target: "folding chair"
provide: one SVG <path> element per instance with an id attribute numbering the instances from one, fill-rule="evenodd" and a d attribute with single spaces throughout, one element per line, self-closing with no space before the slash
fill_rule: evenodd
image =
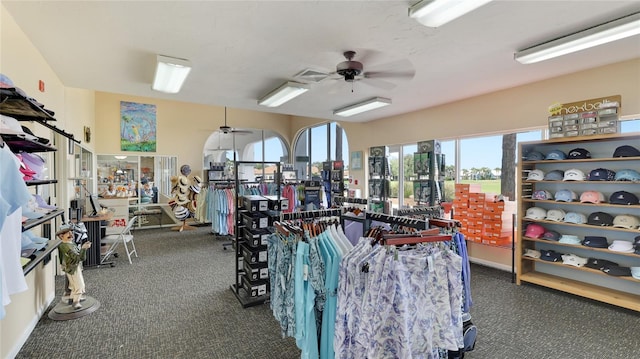
<path id="1" fill-rule="evenodd" d="M 105 236 L 101 240 L 101 244 L 105 244 L 109 246 L 109 247 L 102 257 L 100 264 L 104 264 L 105 261 L 112 255 L 117 256 L 117 252 L 116 254 L 115 251 L 120 243 L 124 245 L 130 265 L 131 263 L 132 265 L 131 256 L 133 254 L 138 257 L 137 251 L 135 247 L 133 235 L 131 232 L 131 229 L 135 223 L 139 216 L 133 216 L 125 227 L 120 234 L 114 234 Z M 131 248 L 130 250 L 129 245 Z"/>

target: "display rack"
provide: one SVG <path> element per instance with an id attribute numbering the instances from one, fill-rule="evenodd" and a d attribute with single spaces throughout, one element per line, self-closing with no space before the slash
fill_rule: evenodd
<path id="1" fill-rule="evenodd" d="M 413 182 L 413 187 L 414 199 L 417 205 L 425 205 L 434 206 L 444 201 L 444 181 L 445 155 L 441 153 L 441 143 L 437 140 L 431 140 L 429 141 L 423 141 L 418 143 L 418 152 L 414 153 L 414 172 L 417 178 Z"/>
<path id="2" fill-rule="evenodd" d="M 270 297 L 267 248 L 267 239 L 273 230 L 273 224 L 279 217 L 282 206 L 280 195 L 280 162 L 264 162 L 234 161 L 236 183 L 235 188 L 236 205 L 235 220 L 236 224 L 234 246 L 236 250 L 235 271 L 235 283 L 231 285 L 231 290 L 244 308 L 262 304 L 268 301 Z M 241 184 L 245 184 L 249 182 L 240 182 L 239 169 L 241 165 L 276 165 L 276 171 L 274 177 L 278 185 L 276 195 L 272 197 L 254 196 L 250 195 L 240 196 L 239 189 Z"/>
<path id="3" fill-rule="evenodd" d="M 344 198 L 345 194 L 344 173 L 344 161 L 338 160 L 340 161 L 329 161 L 323 162 L 322 178 L 325 191 L 328 195 L 327 196 L 328 207 L 336 206 L 336 199 Z"/>
<path id="4" fill-rule="evenodd" d="M 28 121 L 32 121 L 51 129 L 65 136 L 74 141 L 73 136 L 47 123 L 47 121 L 55 121 L 52 111 L 47 110 L 33 99 L 28 98 L 21 94 L 15 89 L 0 89 L 0 114 L 12 117 L 21 122 Z M 56 148 L 48 143 L 33 140 L 19 136 L 2 134 L 0 142 L 8 146 L 14 153 L 23 152 L 49 152 L 56 151 Z M 23 266 L 23 272 L 26 275 L 40 263 L 47 264 L 51 258 L 51 252 L 57 248 L 60 243 L 58 239 L 50 239 L 45 247 L 30 256 L 30 261 Z M 51 221 L 57 217 L 64 215 L 64 210 L 59 209 L 51 211 L 40 218 L 29 220 L 23 223 L 22 230 L 23 232 L 31 229 L 39 225 L 43 225 L 42 234 L 45 238 L 51 238 Z M 57 180 L 53 179 L 51 180 L 38 180 L 26 181 L 25 184 L 29 186 L 38 186 L 43 185 L 56 184 Z"/>
<path id="5" fill-rule="evenodd" d="M 388 158 L 388 148 L 385 146 L 378 146 L 369 148 L 368 169 L 369 167 L 368 198 L 369 210 L 373 212 L 388 213 L 390 206 L 387 205 L 387 201 L 389 197 L 390 187 L 390 175 L 391 177 Z"/>
<path id="6" fill-rule="evenodd" d="M 630 276 L 614 276 L 597 269 L 571 266 L 560 261 L 553 262 L 522 255 L 526 249 L 541 250 L 552 250 L 561 254 L 574 254 L 581 257 L 609 260 L 623 267 L 640 267 L 640 255 L 538 238 L 530 232 L 525 232 L 528 225 L 535 223 L 543 226 L 546 231 L 555 231 L 562 235 L 573 235 L 581 239 L 587 236 L 601 236 L 607 238 L 608 244 L 615 240 L 633 242 L 634 238 L 640 235 L 638 228 L 618 228 L 611 225 L 603 226 L 586 223 L 570 223 L 542 218 L 526 217 L 527 208 L 538 207 L 546 210 L 561 209 L 566 213 L 573 212 L 583 214 L 587 217 L 596 212 L 604 212 L 612 216 L 630 215 L 640 219 L 640 205 L 610 204 L 609 199 L 614 192 L 626 191 L 640 196 L 640 182 L 608 180 L 594 180 L 575 178 L 555 178 L 555 180 L 530 178 L 529 173 L 534 170 L 540 170 L 545 174 L 555 170 L 566 171 L 572 169 L 580 170 L 587 176 L 595 169 L 607 169 L 615 172 L 624 169 L 640 170 L 640 157 L 613 157 L 614 152 L 619 146 L 640 144 L 640 133 L 624 135 L 585 136 L 519 143 L 519 153 L 526 157 L 535 151 L 546 154 L 554 150 L 560 150 L 567 154 L 578 148 L 586 149 L 592 158 L 553 160 L 520 160 L 518 166 L 519 179 L 518 184 L 519 199 L 517 219 L 518 237 L 516 249 L 517 275 L 517 284 L 532 283 L 637 311 L 640 311 L 640 281 Z M 576 200 L 567 202 L 550 199 L 534 199 L 533 192 L 545 190 L 552 194 L 565 189 L 576 193 Z M 605 203 L 581 203 L 579 197 L 586 191 L 602 192 Z"/>

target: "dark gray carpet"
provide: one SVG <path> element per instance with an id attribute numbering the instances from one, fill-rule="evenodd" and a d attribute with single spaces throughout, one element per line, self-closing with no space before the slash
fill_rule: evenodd
<path id="1" fill-rule="evenodd" d="M 130 266 L 125 255 L 115 259 L 117 266 L 84 270 L 88 294 L 101 301 L 101 308 L 86 317 L 68 321 L 53 321 L 44 315 L 16 358 L 283 358 L 297 358 L 301 355 L 292 338 L 283 338 L 267 304 L 243 309 L 228 286 L 234 282 L 234 253 L 222 249 L 222 241 L 210 234 L 207 226 L 180 233 L 164 229 L 141 230 L 134 233 L 140 257 Z M 465 358 L 631 358 L 640 352 L 640 317 L 637 313 L 531 285 L 517 286 L 511 283 L 509 273 L 474 265 L 472 269 L 472 287 L 474 302 L 472 320 L 479 328 L 478 342 L 474 351 L 466 354 Z M 62 291 L 63 277 L 56 279 L 57 295 Z"/>

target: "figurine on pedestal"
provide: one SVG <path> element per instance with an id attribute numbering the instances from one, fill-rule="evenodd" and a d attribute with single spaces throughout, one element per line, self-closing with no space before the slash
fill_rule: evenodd
<path id="1" fill-rule="evenodd" d="M 82 308 L 81 300 L 85 292 L 85 285 L 82 270 L 82 263 L 86 258 L 87 249 L 91 247 L 91 241 L 86 241 L 80 245 L 75 242 L 73 236 L 73 232 L 71 226 L 62 226 L 56 234 L 58 238 L 63 242 L 58 247 L 60 258 L 61 268 L 66 274 L 68 282 L 69 295 L 74 309 L 78 309 Z"/>

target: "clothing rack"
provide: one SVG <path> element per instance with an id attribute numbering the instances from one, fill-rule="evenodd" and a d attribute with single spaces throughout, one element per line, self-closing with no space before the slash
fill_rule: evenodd
<path id="1" fill-rule="evenodd" d="M 383 222 L 391 224 L 396 224 L 421 230 L 425 230 L 429 229 L 429 221 L 424 220 L 398 216 L 367 212 L 366 211 L 365 218 L 368 221 L 374 220 L 376 221 Z"/>
<path id="2" fill-rule="evenodd" d="M 335 216 L 338 217 L 342 215 L 343 209 L 341 208 L 335 208 L 331 209 L 327 209 L 306 211 L 286 213 L 281 213 L 280 220 L 306 219 L 316 218 L 323 217 L 331 217 Z"/>
<path id="3" fill-rule="evenodd" d="M 402 216 L 423 214 L 427 215 L 431 218 L 437 218 L 441 216 L 442 207 L 438 205 L 434 206 L 418 206 L 411 208 L 406 208 L 397 210 L 397 215 Z"/>

